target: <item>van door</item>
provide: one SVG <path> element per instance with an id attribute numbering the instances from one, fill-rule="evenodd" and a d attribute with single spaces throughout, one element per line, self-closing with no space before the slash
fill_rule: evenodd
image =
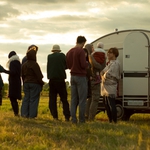
<path id="1" fill-rule="evenodd" d="M 149 40 L 148 36 L 144 33 L 140 32 L 130 32 L 126 37 L 124 41 L 123 50 L 123 103 L 124 107 L 133 108 L 138 108 L 136 109 L 143 108 L 149 108 L 150 102 L 149 104 L 150 86 L 150 74 L 149 76 L 150 68 L 149 69 L 150 65 L 149 57 L 150 59 L 149 46 Z"/>

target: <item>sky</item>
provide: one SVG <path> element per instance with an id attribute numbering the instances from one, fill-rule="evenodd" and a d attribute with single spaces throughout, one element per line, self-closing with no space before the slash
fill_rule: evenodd
<path id="1" fill-rule="evenodd" d="M 88 43 L 90 43 L 103 35 L 108 34 L 115 31 L 116 27 L 118 30 L 137 29 L 144 29 L 149 30 L 150 24 L 150 10 L 149 8 L 150 4 L 150 0 L 124 0 L 106 0 L 104 1 L 96 0 L 34 0 L 0 0 L 0 64 L 6 69 L 6 64 L 8 60 L 8 55 L 10 51 L 15 50 L 21 61 L 25 55 L 29 45 L 34 44 L 38 46 L 39 48 L 37 56 L 37 61 L 41 68 L 42 72 L 44 76 L 43 81 L 48 82 L 46 73 L 47 55 L 51 53 L 52 46 L 56 44 L 60 45 L 62 52 L 66 54 L 71 48 L 75 46 L 77 36 L 81 35 L 86 37 Z M 2 73 L 4 83 L 8 83 L 8 75 Z M 67 82 L 70 79 L 69 70 L 67 70 Z"/>

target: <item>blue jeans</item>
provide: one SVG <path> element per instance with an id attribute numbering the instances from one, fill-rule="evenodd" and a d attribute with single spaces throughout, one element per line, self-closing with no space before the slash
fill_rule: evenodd
<path id="1" fill-rule="evenodd" d="M 80 123 L 84 123 L 85 121 L 85 109 L 86 105 L 87 91 L 87 81 L 86 77 L 75 76 L 71 76 L 71 113 L 72 121 L 73 123 L 77 123 L 77 116 L 76 118 L 77 107 L 79 104 L 79 121 Z"/>
<path id="2" fill-rule="evenodd" d="M 21 108 L 21 115 L 22 117 L 33 118 L 37 117 L 38 107 L 39 102 L 40 94 L 42 88 L 39 84 L 31 83 L 24 83 L 23 89 L 24 93 L 24 96 Z"/>

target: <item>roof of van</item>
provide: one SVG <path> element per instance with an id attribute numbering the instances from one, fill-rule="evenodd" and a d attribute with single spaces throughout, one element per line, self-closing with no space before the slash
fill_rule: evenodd
<path id="1" fill-rule="evenodd" d="M 140 29 L 130 29 L 126 30 L 119 30 L 121 31 L 116 30 L 116 31 L 105 35 L 100 37 L 100 38 L 97 39 L 92 42 L 91 43 L 91 44 L 105 37 L 115 34 L 117 34 L 125 32 L 138 31 L 145 32 L 149 32 L 150 34 L 150 30 Z"/>

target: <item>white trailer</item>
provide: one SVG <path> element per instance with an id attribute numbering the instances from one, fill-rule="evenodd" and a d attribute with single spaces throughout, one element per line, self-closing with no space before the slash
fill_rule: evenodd
<path id="1" fill-rule="evenodd" d="M 92 42 L 92 43 L 94 47 L 95 48 L 98 42 L 103 42 L 105 51 L 106 50 L 107 52 L 109 48 L 113 47 L 117 47 L 119 50 L 119 55 L 118 59 L 119 59 L 121 65 L 121 69 L 122 77 L 119 83 L 119 98 L 118 96 L 116 100 L 117 112 L 117 118 L 120 119 L 125 120 L 129 120 L 130 116 L 135 113 L 150 113 L 150 31 L 148 30 L 136 29 L 132 29 L 134 30 L 127 30 L 117 31 L 103 36 L 99 38 Z M 98 110 L 98 112 L 105 110 L 103 103 L 102 98 L 100 98 Z"/>

